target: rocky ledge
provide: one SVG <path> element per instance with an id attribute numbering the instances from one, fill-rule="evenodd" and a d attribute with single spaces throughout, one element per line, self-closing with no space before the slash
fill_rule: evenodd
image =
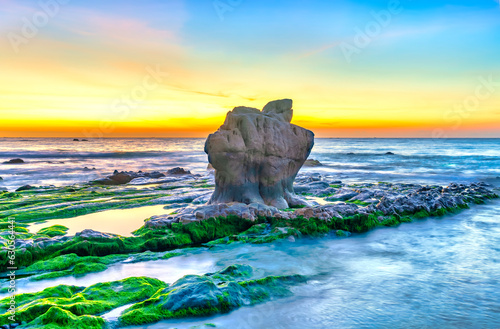
<path id="1" fill-rule="evenodd" d="M 416 215 L 422 218 L 434 215 L 444 214 L 453 210 L 467 208 L 469 203 L 483 203 L 487 199 L 498 197 L 488 184 L 484 183 L 459 184 L 453 183 L 445 187 L 439 186 L 427 186 L 415 184 L 395 184 L 382 182 L 374 184 L 353 184 L 349 185 L 336 181 L 329 182 L 322 180 L 321 176 L 316 174 L 304 177 L 298 180 L 295 190 L 305 197 L 310 197 L 310 202 L 316 205 L 297 208 L 279 209 L 275 207 L 256 203 L 245 204 L 237 202 L 184 207 L 177 214 L 153 216 L 146 223 L 146 227 L 155 227 L 170 226 L 174 223 L 187 223 L 220 217 L 235 216 L 252 221 L 262 218 L 272 217 L 281 219 L 314 218 L 328 221 L 358 214 L 363 215 L 377 214 L 377 219 L 381 222 L 392 216 L 400 216 Z M 315 198 L 323 204 L 314 201 Z"/>

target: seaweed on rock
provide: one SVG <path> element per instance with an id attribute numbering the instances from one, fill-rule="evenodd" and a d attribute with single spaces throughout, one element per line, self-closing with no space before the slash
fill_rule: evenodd
<path id="1" fill-rule="evenodd" d="M 97 324 L 104 323 L 101 318 L 89 318 L 80 316 L 96 315 L 124 305 L 151 297 L 155 292 L 166 287 L 166 283 L 156 279 L 144 277 L 132 277 L 123 280 L 99 283 L 86 288 L 62 285 L 44 290 L 37 293 L 16 295 L 16 321 L 28 323 L 28 327 L 51 323 L 55 325 L 80 326 L 87 322 Z M 9 312 L 0 314 L 0 325 L 9 323 Z M 11 297 L 0 300 L 1 310 L 5 311 Z M 50 316 L 55 316 L 51 322 Z M 60 317 L 62 322 L 58 321 Z"/>
<path id="2" fill-rule="evenodd" d="M 287 276 L 275 276 L 252 280 L 245 280 L 252 275 L 253 270 L 250 266 L 236 264 L 218 272 L 201 276 L 193 275 L 185 276 L 170 286 L 164 289 L 145 301 L 137 303 L 123 312 L 119 319 L 120 325 L 137 325 L 156 322 L 164 319 L 203 316 L 228 312 L 239 307 L 253 305 L 267 301 L 273 298 L 285 297 L 291 295 L 290 286 L 307 280 L 302 276 L 297 275 Z"/>

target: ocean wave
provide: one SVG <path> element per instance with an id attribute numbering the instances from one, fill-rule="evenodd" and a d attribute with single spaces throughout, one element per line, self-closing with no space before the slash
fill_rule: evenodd
<path id="1" fill-rule="evenodd" d="M 85 159 L 114 158 L 149 158 L 173 156 L 179 156 L 186 157 L 186 153 L 181 155 L 177 152 L 142 151 L 116 152 L 71 152 L 62 150 L 57 152 L 0 152 L 0 158 L 8 159 L 13 158 L 43 159 L 50 158 L 58 159 L 67 158 L 81 158 Z"/>

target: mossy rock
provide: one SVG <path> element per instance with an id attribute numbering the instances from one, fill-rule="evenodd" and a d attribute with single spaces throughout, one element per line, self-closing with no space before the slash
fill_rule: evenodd
<path id="1" fill-rule="evenodd" d="M 157 322 L 164 319 L 198 316 L 205 316 L 220 313 L 225 313 L 245 305 L 252 305 L 264 302 L 273 298 L 283 297 L 291 294 L 289 287 L 293 284 L 304 282 L 305 278 L 301 276 L 292 276 L 270 277 L 254 280 L 247 280 L 253 274 L 253 270 L 250 266 L 237 264 L 215 273 L 207 274 L 202 276 L 192 275 L 185 276 L 170 286 L 158 292 L 149 299 L 134 305 L 123 312 L 119 319 L 120 324 L 126 326 Z"/>
<path id="2" fill-rule="evenodd" d="M 17 309 L 16 312 L 16 321 L 22 322 L 23 321 L 29 322 L 36 321 L 37 326 L 42 323 L 40 317 L 49 319 L 48 316 L 43 317 L 53 307 L 61 309 L 69 312 L 73 315 L 78 317 L 86 315 L 94 315 L 103 313 L 124 305 L 151 297 L 160 289 L 163 289 L 168 285 L 162 281 L 156 279 L 144 277 L 133 277 L 122 280 L 95 284 L 86 288 L 62 285 L 55 287 L 46 289 L 41 292 L 29 294 L 20 294 L 16 296 Z M 0 325 L 9 323 L 9 313 L 4 312 L 0 317 Z M 9 297 L 0 300 L 2 311 L 5 311 L 11 298 Z M 70 314 L 64 313 L 65 314 L 71 319 Z M 56 321 L 53 325 L 60 325 Z"/>
<path id="3" fill-rule="evenodd" d="M 41 229 L 37 232 L 37 235 L 45 235 L 51 237 L 59 236 L 63 236 L 67 234 L 68 228 L 62 225 L 55 225 Z"/>
<path id="4" fill-rule="evenodd" d="M 75 329 L 100 329 L 105 327 L 105 321 L 102 317 L 87 315 L 77 316 L 69 311 L 55 306 L 53 306 L 45 313 L 23 327 L 29 328 L 60 329 L 72 328 Z"/>

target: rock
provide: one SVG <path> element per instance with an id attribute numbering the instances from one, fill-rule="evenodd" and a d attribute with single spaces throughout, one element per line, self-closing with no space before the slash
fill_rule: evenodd
<path id="1" fill-rule="evenodd" d="M 83 139 L 80 141 L 89 141 L 87 139 Z"/>
<path id="2" fill-rule="evenodd" d="M 87 167 L 85 167 L 81 170 L 86 171 L 94 171 L 97 169 L 94 167 L 91 169 Z"/>
<path id="3" fill-rule="evenodd" d="M 164 177 L 164 174 L 157 171 L 149 173 L 144 173 L 141 171 L 137 172 L 128 171 L 130 172 L 119 172 L 115 170 L 112 175 L 106 178 L 97 180 L 91 182 L 91 184 L 104 185 L 119 185 L 126 184 L 137 178 L 157 178 Z"/>
<path id="4" fill-rule="evenodd" d="M 4 164 L 21 164 L 26 162 L 24 160 L 19 158 L 14 158 L 16 159 L 12 159 L 8 161 L 4 162 Z"/>
<path id="5" fill-rule="evenodd" d="M 77 138 L 73 139 L 73 141 L 79 141 L 79 139 L 75 139 Z"/>
<path id="6" fill-rule="evenodd" d="M 352 234 L 350 232 L 342 230 L 336 230 L 335 233 L 336 236 L 341 237 L 348 237 Z"/>
<path id="7" fill-rule="evenodd" d="M 0 177 L 0 181 L 4 180 L 2 179 L 4 178 Z"/>
<path id="8" fill-rule="evenodd" d="M 35 188 L 29 185 L 25 185 L 23 186 L 22 186 L 17 189 L 16 188 L 16 192 L 24 191 L 29 190 Z"/>
<path id="9" fill-rule="evenodd" d="M 293 113 L 291 99 L 285 99 L 268 103 L 261 112 L 256 108 L 237 107 L 228 113 L 224 124 L 206 139 L 205 148 L 209 161 L 215 169 L 215 190 L 209 203 L 219 203 L 240 202 L 248 204 L 253 203 L 261 203 L 282 209 L 298 205 L 306 205 L 307 202 L 297 197 L 293 189 L 293 182 L 299 170 L 306 160 L 310 153 L 314 143 L 314 134 L 310 131 L 290 123 Z"/>
<path id="10" fill-rule="evenodd" d="M 320 161 L 312 159 L 307 159 L 304 164 L 304 167 L 315 167 L 322 166 L 322 163 L 321 165 Z"/>
<path id="11" fill-rule="evenodd" d="M 386 152 L 385 155 L 396 155 L 392 152 Z"/>
<path id="12" fill-rule="evenodd" d="M 76 233 L 75 236 L 84 238 L 97 239 L 107 239 L 112 238 L 117 236 L 114 234 L 103 233 L 101 232 L 95 231 L 91 229 L 86 229 L 81 232 Z"/>
<path id="13" fill-rule="evenodd" d="M 188 170 L 186 170 L 182 168 L 178 167 L 171 169 L 167 171 L 167 174 L 172 175 L 189 175 L 192 173 Z"/>
<path id="14" fill-rule="evenodd" d="M 328 197 L 324 200 L 331 201 L 345 201 L 350 199 L 356 197 L 359 193 L 355 191 L 347 189 L 340 189 L 336 194 L 330 197 Z"/>

